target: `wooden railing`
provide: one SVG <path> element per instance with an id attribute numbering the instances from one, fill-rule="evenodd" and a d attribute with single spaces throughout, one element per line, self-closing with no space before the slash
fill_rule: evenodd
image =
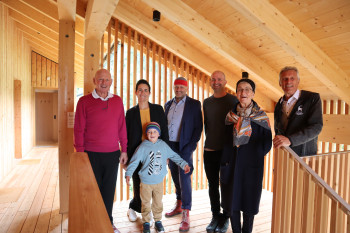
<path id="1" fill-rule="evenodd" d="M 329 232 L 333 233 L 350 232 L 350 205 L 333 190 L 324 180 L 297 155 L 289 147 L 281 149 L 275 151 L 274 179 L 273 198 L 272 227 L 272 232 L 278 233 L 281 232 L 285 233 L 302 232 L 308 233 L 313 232 Z"/>
<path id="2" fill-rule="evenodd" d="M 303 159 L 306 163 L 310 167 L 341 197 L 348 203 L 350 203 L 350 156 L 350 151 L 345 151 L 343 152 L 339 152 L 323 154 L 315 156 L 303 157 Z"/>
<path id="3" fill-rule="evenodd" d="M 70 233 L 85 232 L 113 233 L 113 229 L 103 202 L 89 159 L 87 154 L 83 152 L 72 153 L 70 160 L 70 174 L 69 197 L 69 201 L 68 230 Z"/>

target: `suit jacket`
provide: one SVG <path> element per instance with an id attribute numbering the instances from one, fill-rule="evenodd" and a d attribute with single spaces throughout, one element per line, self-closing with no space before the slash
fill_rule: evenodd
<path id="1" fill-rule="evenodd" d="M 185 105 L 183 113 L 180 136 L 179 147 L 181 154 L 192 154 L 197 147 L 197 143 L 200 139 L 203 128 L 203 121 L 202 116 L 201 105 L 200 101 L 194 99 L 187 96 L 186 97 Z M 172 99 L 165 104 L 165 115 L 167 116 L 169 112 L 170 107 L 174 99 Z"/>
<path id="2" fill-rule="evenodd" d="M 126 123 L 128 143 L 127 148 L 128 162 L 129 162 L 135 151 L 142 141 L 142 134 L 144 133 L 142 130 L 141 119 L 140 114 L 140 110 L 138 104 L 128 110 L 126 113 Z M 155 104 L 149 103 L 150 115 L 150 120 L 156 122 L 160 125 L 161 132 L 160 138 L 167 143 L 169 139 L 168 132 L 167 121 L 162 106 Z"/>
<path id="3" fill-rule="evenodd" d="M 274 115 L 275 131 L 276 135 L 283 135 L 289 138 L 291 143 L 290 147 L 300 156 L 313 155 L 317 154 L 317 144 L 318 136 L 321 131 L 323 126 L 322 109 L 322 105 L 320 97 L 321 96 L 317 93 L 302 90 L 299 98 L 295 104 L 288 118 L 288 124 L 285 131 L 283 128 L 281 120 L 282 116 L 282 111 L 283 97 L 279 100 L 275 107 Z"/>

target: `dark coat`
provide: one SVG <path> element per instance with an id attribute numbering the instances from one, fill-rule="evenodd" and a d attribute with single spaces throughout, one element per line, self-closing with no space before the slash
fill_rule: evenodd
<path id="1" fill-rule="evenodd" d="M 274 115 L 275 127 L 275 131 L 276 135 L 283 135 L 289 138 L 291 143 L 290 148 L 294 150 L 299 156 L 312 155 L 317 154 L 317 144 L 318 136 L 321 131 L 323 126 L 322 109 L 322 103 L 319 95 L 320 94 L 302 90 L 299 98 L 295 104 L 289 116 L 288 123 L 286 130 L 283 130 L 282 121 L 281 123 L 282 113 L 282 106 L 283 102 L 282 97 L 277 103 L 275 107 Z"/>
<path id="2" fill-rule="evenodd" d="M 248 143 L 238 147 L 233 147 L 233 126 L 231 125 L 226 127 L 226 135 L 227 135 L 222 157 L 220 171 L 221 193 L 221 207 L 231 215 L 233 211 L 243 211 L 244 213 L 254 215 L 258 213 L 262 189 L 262 185 L 264 165 L 264 156 L 270 151 L 272 144 L 272 136 L 271 131 L 253 122 L 251 124 L 252 130 L 252 134 Z"/>
<path id="3" fill-rule="evenodd" d="M 127 110 L 126 115 L 126 121 L 127 135 L 128 141 L 127 148 L 128 162 L 129 162 L 135 151 L 137 147 L 141 144 L 142 140 L 142 133 L 143 135 L 142 129 L 140 113 L 139 105 L 137 105 Z M 168 143 L 169 138 L 168 133 L 167 121 L 162 106 L 155 104 L 149 103 L 150 115 L 150 120 L 159 124 L 161 129 L 161 133 L 160 138 L 164 141 Z"/>
<path id="4" fill-rule="evenodd" d="M 203 128 L 203 121 L 202 116 L 201 105 L 200 101 L 194 99 L 186 96 L 185 106 L 182 118 L 180 138 L 179 145 L 179 149 L 181 154 L 192 154 L 197 147 L 197 143 L 200 139 Z M 165 115 L 167 116 L 171 105 L 174 100 L 174 98 L 166 103 L 164 108 L 165 110 Z"/>

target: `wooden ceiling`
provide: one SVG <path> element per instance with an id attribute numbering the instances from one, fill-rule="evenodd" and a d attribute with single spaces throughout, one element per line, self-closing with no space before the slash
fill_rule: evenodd
<path id="1" fill-rule="evenodd" d="M 235 87 L 235 83 L 241 76 L 242 71 L 249 71 L 250 77 L 257 83 L 258 96 L 274 102 L 283 94 L 278 82 L 278 74 L 280 69 L 288 64 L 299 68 L 301 79 L 300 88 L 321 93 L 322 99 L 341 99 L 350 104 L 350 0 L 261 0 L 257 1 L 245 0 L 94 0 L 82 0 L 77 3 L 75 61 L 75 70 L 78 78 L 83 79 L 84 63 L 84 18 L 95 27 L 99 27 L 98 18 L 92 15 L 97 9 L 103 11 L 115 9 L 113 16 L 132 27 L 185 60 L 201 69 L 208 74 L 218 69 L 223 70 L 226 74 L 230 88 Z M 9 13 L 30 43 L 34 50 L 53 60 L 58 62 L 58 7 L 56 2 L 52 0 L 0 0 L 10 8 Z M 157 22 L 152 22 L 152 13 L 154 9 L 161 11 L 161 20 Z M 61 3 L 69 0 L 57 0 Z M 85 38 L 95 36 L 88 34 Z"/>

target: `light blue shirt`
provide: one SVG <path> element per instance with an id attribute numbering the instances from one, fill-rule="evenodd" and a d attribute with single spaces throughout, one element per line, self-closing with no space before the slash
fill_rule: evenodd
<path id="1" fill-rule="evenodd" d="M 184 108 L 185 107 L 186 95 L 183 99 L 178 102 L 176 102 L 176 98 L 174 98 L 171 105 L 167 116 L 168 126 L 169 137 L 169 141 L 178 142 L 179 142 L 180 138 L 181 125 Z"/>
<path id="2" fill-rule="evenodd" d="M 168 146 L 165 142 L 158 138 L 157 142 L 153 143 L 145 139 L 136 150 L 134 154 L 131 159 L 126 171 L 125 176 L 131 177 L 141 161 L 142 166 L 138 174 L 142 183 L 149 184 L 158 184 L 162 182 L 167 173 L 167 159 L 169 159 L 175 163 L 182 169 L 189 164 L 184 160 Z"/>

